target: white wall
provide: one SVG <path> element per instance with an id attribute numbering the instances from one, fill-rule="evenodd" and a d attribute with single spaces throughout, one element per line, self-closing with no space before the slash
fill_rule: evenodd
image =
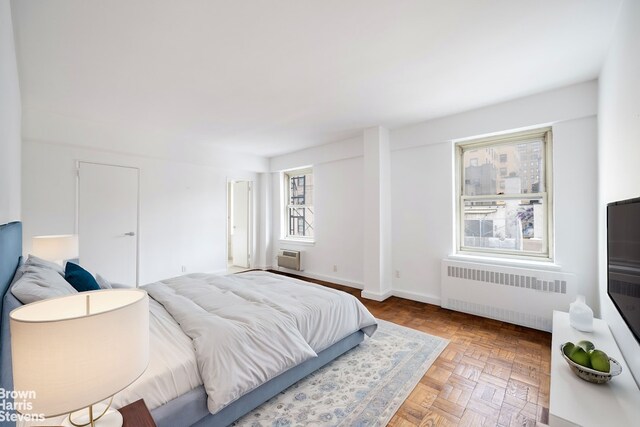
<path id="1" fill-rule="evenodd" d="M 591 81 L 476 110 L 397 129 L 390 131 L 391 159 L 391 245 L 393 265 L 393 294 L 404 297 L 436 304 L 440 304 L 440 260 L 454 252 L 453 147 L 454 140 L 531 127 L 552 125 L 554 134 L 553 149 L 555 220 L 555 261 L 561 271 L 577 274 L 578 292 L 585 295 L 589 304 L 597 310 L 596 264 L 597 254 L 597 174 L 596 143 L 597 82 Z M 317 207 L 316 245 L 311 246 L 282 243 L 279 239 L 281 218 L 280 183 L 278 174 L 272 174 L 273 248 L 288 247 L 304 250 L 305 274 L 361 288 L 363 277 L 363 243 L 360 239 L 365 212 L 359 207 L 363 200 L 359 193 L 364 187 L 362 139 L 340 142 L 271 159 L 271 170 L 274 171 L 314 164 Z M 348 206 L 355 219 L 350 221 L 338 214 Z M 331 270 L 334 264 L 349 265 L 348 273 L 341 266 L 336 273 Z M 329 221 L 324 223 L 323 211 L 333 212 Z M 358 221 L 357 211 L 362 215 Z"/>
<path id="2" fill-rule="evenodd" d="M 210 166 L 110 152 L 94 149 L 25 140 L 23 146 L 23 196 L 24 249 L 27 253 L 31 246 L 31 237 L 35 235 L 73 233 L 75 229 L 76 181 L 75 165 L 78 160 L 137 167 L 140 168 L 140 283 L 144 284 L 164 278 L 180 275 L 182 265 L 187 266 L 187 272 L 226 270 L 226 180 L 230 178 L 253 180 L 259 189 L 260 185 L 258 174 L 237 169 L 223 169 Z M 254 238 L 254 254 L 258 256 L 258 239 Z M 254 217 L 254 233 L 260 232 Z M 256 195 L 254 205 L 259 208 L 260 202 Z"/>
<path id="3" fill-rule="evenodd" d="M 640 347 L 607 295 L 606 254 L 606 203 L 613 201 L 640 197 L 640 168 L 638 164 L 640 157 L 640 69 L 640 2 L 633 0 L 626 0 L 621 9 L 613 41 L 600 77 L 599 130 L 599 239 L 599 285 L 602 316 L 607 321 L 636 380 L 640 385 Z"/>
<path id="4" fill-rule="evenodd" d="M 593 306 L 597 303 L 596 290 L 596 193 L 597 183 L 596 138 L 597 82 L 589 82 L 423 123 L 419 125 L 391 131 L 392 153 L 392 177 L 393 257 L 394 269 L 399 271 L 400 279 L 394 274 L 393 284 L 394 294 L 427 302 L 440 303 L 440 260 L 454 252 L 453 223 L 454 214 L 453 163 L 453 140 L 536 126 L 553 124 L 553 154 L 556 263 L 560 265 L 562 271 L 576 274 L 580 293 L 586 295 L 588 303 Z"/>
<path id="5" fill-rule="evenodd" d="M 271 158 L 270 161 L 270 170 L 273 172 L 296 168 L 303 166 L 321 164 L 339 160 L 364 156 L 363 143 L 363 139 L 360 135 L 359 137 L 332 143 L 306 149 Z"/>
<path id="6" fill-rule="evenodd" d="M 281 174 L 277 172 L 272 173 L 272 253 L 268 265 L 275 265 L 275 256 L 278 250 L 284 248 L 302 250 L 303 275 L 331 281 L 359 288 L 363 287 L 363 217 L 364 189 L 363 184 L 364 164 L 362 154 L 362 138 L 357 138 L 291 154 L 270 159 L 273 172 L 308 165 L 313 165 L 314 181 L 315 241 L 313 245 L 280 241 L 281 229 L 282 207 L 280 195 L 281 187 Z M 337 272 L 333 271 L 333 265 L 337 266 Z"/>
<path id="7" fill-rule="evenodd" d="M 161 132 L 154 129 L 125 129 L 117 126 L 112 123 L 87 121 L 61 114 L 27 106 L 23 108 L 22 127 L 23 139 L 42 142 L 77 146 L 116 153 L 125 153 L 138 156 L 177 161 L 226 169 L 231 165 L 238 165 L 241 169 L 262 172 L 268 171 L 268 162 L 265 158 L 250 154 L 228 151 L 214 145 Z"/>
<path id="8" fill-rule="evenodd" d="M 0 0 L 0 224 L 21 219 L 21 176 L 20 172 L 21 158 L 21 103 L 16 56 L 10 2 L 9 0 Z"/>
<path id="9" fill-rule="evenodd" d="M 226 183 L 228 179 L 244 179 L 254 181 L 254 189 L 259 189 L 261 185 L 259 172 L 268 172 L 269 161 L 263 157 L 226 151 L 209 144 L 183 140 L 172 135 L 149 129 L 128 130 L 117 127 L 110 123 L 85 121 L 57 113 L 30 107 L 24 109 L 22 130 L 23 148 L 22 170 L 23 186 L 22 190 L 24 237 L 24 251 L 31 248 L 31 237 L 35 235 L 73 233 L 75 229 L 75 189 L 76 185 L 75 164 L 79 160 L 136 167 L 140 168 L 140 284 L 182 274 L 181 267 L 186 266 L 187 272 L 226 270 L 226 248 Z M 265 203 L 259 191 L 252 191 L 254 205 L 252 251 L 255 260 L 261 258 L 264 243 L 260 238 L 260 211 Z"/>
<path id="10" fill-rule="evenodd" d="M 452 170 L 453 164 L 451 143 L 445 142 L 394 151 L 391 157 L 392 240 L 393 288 L 400 296 L 440 305 L 440 261 L 451 253 L 453 248 L 453 221 Z"/>

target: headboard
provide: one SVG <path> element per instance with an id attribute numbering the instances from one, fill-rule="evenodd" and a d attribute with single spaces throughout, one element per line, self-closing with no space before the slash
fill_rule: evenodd
<path id="1" fill-rule="evenodd" d="M 12 222 L 0 226 L 0 295 L 2 298 L 0 301 L 0 312 L 2 312 L 4 297 L 13 278 L 22 254 L 22 222 Z"/>
<path id="2" fill-rule="evenodd" d="M 6 390 L 13 390 L 13 385 L 9 323 L 9 312 L 19 304 L 17 300 L 8 290 L 14 276 L 15 272 L 21 261 L 22 249 L 22 222 L 13 222 L 4 225 L 0 225 L 0 335 L 0 386 Z"/>

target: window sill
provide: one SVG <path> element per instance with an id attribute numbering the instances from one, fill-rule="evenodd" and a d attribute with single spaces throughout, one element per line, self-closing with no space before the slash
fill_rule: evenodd
<path id="1" fill-rule="evenodd" d="M 556 271 L 562 271 L 562 266 L 552 261 L 543 261 L 520 259 L 507 258 L 465 254 L 450 254 L 447 258 L 454 261 L 463 261 L 487 264 L 501 265 L 501 266 L 525 268 L 533 268 L 541 270 Z"/>
<path id="2" fill-rule="evenodd" d="M 278 241 L 282 244 L 290 244 L 302 246 L 314 246 L 315 244 L 315 240 L 304 239 L 282 238 Z"/>

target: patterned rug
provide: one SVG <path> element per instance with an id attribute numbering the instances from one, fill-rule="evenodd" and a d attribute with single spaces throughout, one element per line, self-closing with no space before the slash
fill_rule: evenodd
<path id="1" fill-rule="evenodd" d="M 289 426 L 385 426 L 447 344 L 447 340 L 378 319 L 379 327 L 372 338 L 367 338 L 361 344 L 305 378 L 237 421 L 234 425 L 246 427 Z"/>

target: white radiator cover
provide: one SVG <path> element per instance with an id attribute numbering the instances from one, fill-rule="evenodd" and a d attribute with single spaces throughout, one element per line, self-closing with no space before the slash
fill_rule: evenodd
<path id="1" fill-rule="evenodd" d="M 550 332 L 552 328 L 553 310 L 568 311 L 569 305 L 576 297 L 575 275 L 563 272 L 520 268 L 445 259 L 442 263 L 441 280 L 442 307 L 453 310 L 477 315 Z"/>

